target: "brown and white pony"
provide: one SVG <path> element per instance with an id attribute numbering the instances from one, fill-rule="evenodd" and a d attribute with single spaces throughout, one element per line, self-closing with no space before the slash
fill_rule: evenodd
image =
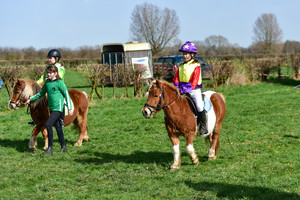
<path id="1" fill-rule="evenodd" d="M 73 146 L 81 146 L 83 140 L 90 141 L 87 131 L 87 122 L 88 104 L 88 100 L 86 94 L 78 90 L 72 89 L 68 91 L 74 105 L 74 113 L 71 117 L 70 115 L 65 116 L 65 127 L 72 123 L 79 128 L 79 137 L 77 141 Z M 31 116 L 36 125 L 32 131 L 32 135 L 30 139 L 29 145 L 29 149 L 33 151 L 37 144 L 37 137 L 40 131 L 42 132 L 45 143 L 44 149 L 48 149 L 48 139 L 46 127 L 46 123 L 50 115 L 50 114 L 46 95 L 41 98 L 33 102 L 29 105 L 30 111 Z M 25 106 L 24 104 L 28 99 L 36 94 L 41 90 L 41 86 L 36 82 L 32 80 L 26 79 L 19 79 L 15 81 L 14 92 L 9 104 L 11 109 L 17 109 Z"/>
<path id="2" fill-rule="evenodd" d="M 184 95 L 180 95 L 179 91 L 174 85 L 164 81 L 154 80 L 149 89 L 149 93 L 147 101 L 145 105 L 142 109 L 142 112 L 145 118 L 150 118 L 161 110 L 164 110 L 165 118 L 165 125 L 170 139 L 173 145 L 174 163 L 170 166 L 170 170 L 179 168 L 181 164 L 179 144 L 180 143 L 179 138 L 180 135 L 184 136 L 186 140 L 186 149 L 194 165 L 199 165 L 199 160 L 195 152 L 193 145 L 193 141 L 199 130 L 197 126 L 196 118 L 191 110 L 188 102 Z M 223 95 L 210 91 L 202 93 L 209 98 L 213 106 L 207 113 L 207 117 L 208 125 L 207 123 L 208 132 L 207 136 L 211 145 L 208 154 L 208 160 L 216 159 L 219 148 L 219 134 L 226 110 L 225 101 Z"/>

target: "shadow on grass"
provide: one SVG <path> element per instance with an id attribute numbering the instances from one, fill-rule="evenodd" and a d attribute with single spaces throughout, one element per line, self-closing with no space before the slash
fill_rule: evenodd
<path id="1" fill-rule="evenodd" d="M 129 155 L 114 154 L 106 153 L 95 153 L 93 154 L 97 157 L 82 159 L 75 159 L 75 161 L 82 163 L 87 163 L 99 165 L 107 163 L 116 162 L 122 162 L 129 163 L 133 164 L 133 163 L 137 164 L 144 163 L 154 163 L 162 165 L 165 165 L 172 161 L 173 156 L 172 153 L 158 152 L 148 152 L 136 151 Z"/>
<path id="2" fill-rule="evenodd" d="M 136 151 L 128 155 L 115 154 L 105 153 L 94 153 L 95 157 L 75 159 L 75 161 L 82 163 L 86 163 L 98 165 L 115 162 L 122 162 L 132 164 L 148 164 L 155 163 L 159 165 L 165 166 L 169 166 L 169 164 L 173 162 L 173 155 L 172 153 L 160 152 L 152 152 L 154 151 L 148 152 Z M 199 160 L 200 162 L 207 161 L 207 157 L 206 156 L 200 157 L 199 155 Z M 192 163 L 190 162 L 182 162 L 181 166 L 188 165 L 192 165 Z M 183 153 L 182 156 L 188 156 Z"/>
<path id="3" fill-rule="evenodd" d="M 28 147 L 29 139 L 19 140 L 15 140 L 5 139 L 1 140 L 0 138 L 0 146 L 5 147 L 13 148 L 20 152 L 28 152 Z"/>
<path id="4" fill-rule="evenodd" d="M 288 135 L 284 135 L 283 137 L 290 138 L 299 139 L 299 136 Z"/>
<path id="5" fill-rule="evenodd" d="M 277 79 L 271 79 L 265 82 L 270 83 L 272 83 L 284 85 L 295 87 L 299 85 L 300 85 L 300 81 L 299 80 L 295 80 L 290 78 L 284 78 L 280 79 L 276 78 Z"/>
<path id="6" fill-rule="evenodd" d="M 0 138 L 0 146 L 9 148 L 13 148 L 17 150 L 19 152 L 32 152 L 29 149 L 29 142 L 30 138 L 26 139 L 20 140 L 16 140 L 4 139 L 2 141 Z M 43 138 L 42 137 L 38 137 L 37 140 L 37 147 L 35 148 L 43 150 L 44 145 L 45 143 Z M 56 139 L 53 141 L 59 144 L 59 140 L 57 139 Z M 68 144 L 68 140 L 64 140 L 67 142 Z"/>
<path id="7" fill-rule="evenodd" d="M 254 187 L 242 185 L 238 185 L 221 183 L 217 183 L 205 182 L 205 181 L 197 183 L 193 183 L 189 181 L 186 181 L 185 184 L 191 188 L 192 188 L 197 191 L 204 192 L 208 191 L 212 191 L 218 193 L 215 195 L 219 198 L 238 199 L 253 199 L 257 200 L 274 199 L 282 200 L 289 199 L 289 200 L 296 199 L 300 199 L 300 196 L 296 193 L 291 193 L 283 192 L 267 188 L 261 187 Z"/>

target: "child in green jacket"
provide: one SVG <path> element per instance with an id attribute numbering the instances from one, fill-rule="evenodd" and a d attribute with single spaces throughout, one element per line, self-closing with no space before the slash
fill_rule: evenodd
<path id="1" fill-rule="evenodd" d="M 71 98 L 65 85 L 58 74 L 58 68 L 54 65 L 49 65 L 47 68 L 47 79 L 40 92 L 26 101 L 26 104 L 28 104 L 32 101 L 39 99 L 47 93 L 48 102 L 48 106 L 50 111 L 50 116 L 46 124 L 46 128 L 48 133 L 48 148 L 44 154 L 53 154 L 53 131 L 52 127 L 55 126 L 59 139 L 61 146 L 60 152 L 64 152 L 68 150 L 65 143 L 61 119 L 60 121 L 60 117 L 64 109 L 64 99 L 66 99 L 66 103 L 68 108 L 68 112 L 71 117 L 73 115 Z"/>

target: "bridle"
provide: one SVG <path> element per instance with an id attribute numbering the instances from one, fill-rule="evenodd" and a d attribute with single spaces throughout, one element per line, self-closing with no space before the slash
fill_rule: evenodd
<path id="1" fill-rule="evenodd" d="M 162 99 L 165 100 L 164 90 L 162 86 L 162 88 L 156 87 L 161 90 L 161 94 L 159 96 L 160 98 L 158 104 L 156 106 L 149 104 L 145 103 L 144 107 L 146 107 L 151 111 L 151 115 L 154 111 L 156 113 L 160 111 L 160 110 L 165 108 L 170 105 L 179 97 L 178 94 L 177 94 L 175 98 L 172 102 L 168 103 L 163 106 L 161 106 L 162 102 Z M 155 110 L 153 110 L 149 108 L 153 108 Z"/>
<path id="2" fill-rule="evenodd" d="M 22 97 L 23 99 L 22 95 L 26 85 L 24 84 L 25 85 L 21 85 L 22 89 L 22 91 L 20 92 L 15 92 L 20 95 L 18 97 L 16 100 L 17 101 L 10 101 L 10 104 L 15 104 L 17 107 L 21 106 L 19 105 L 22 104 Z"/>

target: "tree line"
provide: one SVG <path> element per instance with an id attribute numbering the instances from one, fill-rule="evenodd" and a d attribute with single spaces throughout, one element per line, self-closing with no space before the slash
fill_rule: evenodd
<path id="1" fill-rule="evenodd" d="M 231 44 L 226 37 L 219 35 L 211 35 L 202 40 L 193 41 L 197 47 L 199 56 L 204 58 L 231 55 L 239 56 L 242 55 L 265 54 L 278 54 L 282 53 L 289 54 L 295 54 L 300 53 L 300 42 L 288 40 L 282 43 L 283 30 L 280 28 L 275 15 L 271 13 L 263 13 L 253 24 L 253 44 L 247 48 L 241 47 L 237 44 Z M 137 4 L 131 14 L 130 36 L 132 41 L 143 42 L 148 42 L 151 46 L 152 52 L 154 59 L 164 55 L 175 55 L 179 54 L 178 50 L 184 42 L 179 40 L 178 36 L 180 32 L 180 25 L 178 17 L 175 10 L 167 8 L 161 8 L 155 5 L 149 3 Z M 64 61 L 73 64 L 77 64 L 91 61 L 95 61 L 101 63 L 101 44 L 94 46 L 84 46 L 77 49 L 63 48 L 56 47 L 61 50 Z M 10 61 L 31 60 L 32 63 L 38 60 L 46 60 L 45 57 L 50 49 L 37 49 L 30 47 L 21 49 L 6 47 L 0 47 L 0 62 Z"/>
<path id="2" fill-rule="evenodd" d="M 236 46 L 230 44 L 227 39 L 221 36 L 217 36 L 213 35 L 205 39 L 205 41 L 195 41 L 195 45 L 196 45 L 199 53 L 197 54 L 201 57 L 209 59 L 213 58 L 226 59 L 230 59 L 246 57 L 265 57 L 266 55 L 258 49 L 260 44 L 253 45 L 248 48 L 242 48 L 236 45 Z M 46 58 L 47 54 L 50 49 L 36 49 L 32 47 L 19 49 L 18 48 L 0 47 L 0 65 L 4 65 L 11 62 L 15 64 L 24 64 L 43 63 L 47 64 L 48 62 Z M 99 64 L 101 63 L 101 46 L 85 46 L 75 50 L 68 48 L 58 48 L 62 53 L 62 60 L 66 66 L 66 67 L 81 64 L 87 64 L 90 60 Z M 296 41 L 291 41 L 287 40 L 286 42 L 278 45 L 278 49 L 274 54 L 296 54 L 300 53 L 300 42 Z M 171 46 L 165 47 L 161 52 L 153 56 L 154 62 L 158 57 L 166 55 L 179 55 L 178 50 L 182 44 L 178 42 L 178 43 Z M 220 41 L 215 43 L 211 41 Z"/>

